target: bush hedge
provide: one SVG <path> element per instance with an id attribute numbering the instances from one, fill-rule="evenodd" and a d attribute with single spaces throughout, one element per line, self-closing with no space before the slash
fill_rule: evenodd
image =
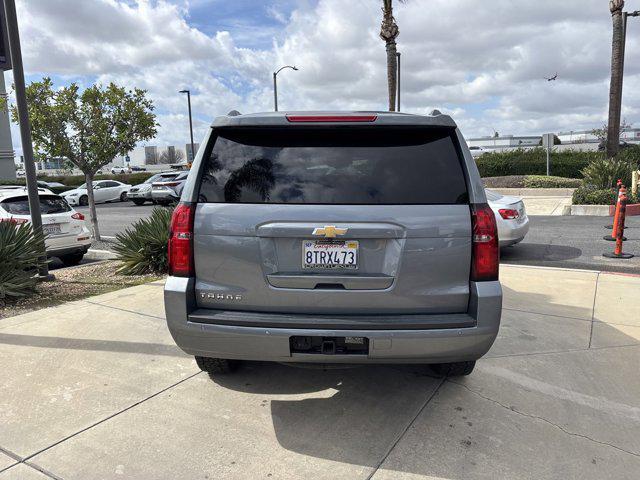
<path id="1" fill-rule="evenodd" d="M 532 149 L 520 149 L 504 152 L 488 152 L 477 158 L 476 162 L 482 177 L 491 177 L 513 175 L 546 175 L 546 150 L 542 148 L 534 148 Z M 550 152 L 550 172 L 553 176 L 569 178 L 582 178 L 582 170 L 592 161 L 600 158 L 604 158 L 604 154 L 600 152 L 585 152 L 572 150 Z"/>
<path id="2" fill-rule="evenodd" d="M 597 187 L 585 185 L 579 188 L 574 191 L 572 201 L 573 205 L 613 205 L 616 200 L 616 193 L 614 189 L 602 189 Z M 633 196 L 629 190 L 628 195 L 629 203 L 639 203 L 640 201 L 637 196 Z"/>
<path id="3" fill-rule="evenodd" d="M 577 178 L 569 178 L 553 176 L 535 175 L 529 175 L 524 177 L 524 188 L 579 188 L 582 184 L 582 180 Z"/>
<path id="4" fill-rule="evenodd" d="M 57 193 L 75 188 L 85 183 L 85 177 L 82 175 L 58 175 L 54 176 L 38 175 L 38 180 L 49 182 L 53 182 L 62 183 L 65 187 L 58 187 L 54 189 Z M 113 174 L 96 175 L 94 180 L 115 180 L 127 184 L 136 185 L 142 183 L 155 174 L 152 172 L 144 172 L 140 173 L 124 174 L 111 175 Z M 15 180 L 0 180 L 0 184 L 5 185 L 26 185 L 26 181 L 23 177 Z"/>

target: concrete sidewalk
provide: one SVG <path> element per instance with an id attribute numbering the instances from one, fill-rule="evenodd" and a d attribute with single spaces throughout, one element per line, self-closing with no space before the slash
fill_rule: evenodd
<path id="1" fill-rule="evenodd" d="M 571 215 L 572 196 L 575 189 L 559 188 L 492 188 L 490 189 L 504 195 L 517 196 L 522 198 L 528 215 L 549 215 L 554 216 Z"/>
<path id="2" fill-rule="evenodd" d="M 584 271 L 502 266 L 502 278 L 505 294 L 503 322 L 498 341 L 469 378 L 445 380 L 431 376 L 429 370 L 418 366 L 366 367 L 325 371 L 256 363 L 246 364 L 236 374 L 211 380 L 174 346 L 163 317 L 162 283 L 148 284 L 0 321 L 0 358 L 3 380 L 0 384 L 0 479 L 224 479 L 228 478 L 411 479 L 423 478 L 466 479 L 637 479 L 640 466 L 640 277 Z"/>

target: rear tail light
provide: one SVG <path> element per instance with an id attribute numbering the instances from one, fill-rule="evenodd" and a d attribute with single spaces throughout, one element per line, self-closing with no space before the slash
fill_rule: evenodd
<path id="1" fill-rule="evenodd" d="M 71 217 L 72 219 L 79 220 L 85 220 L 85 216 L 82 214 L 78 212 L 75 212 Z"/>
<path id="2" fill-rule="evenodd" d="M 519 217 L 519 213 L 517 210 L 513 209 L 499 209 L 498 211 L 500 215 L 503 219 L 508 220 L 518 219 Z"/>
<path id="3" fill-rule="evenodd" d="M 163 183 L 159 185 L 161 186 L 165 186 L 174 187 L 179 185 L 179 182 L 166 182 L 168 183 Z"/>
<path id="4" fill-rule="evenodd" d="M 172 216 L 168 249 L 168 253 L 169 275 L 181 277 L 193 277 L 195 272 L 193 254 L 193 236 L 195 205 L 187 203 L 179 203 L 175 209 Z"/>
<path id="5" fill-rule="evenodd" d="M 497 227 L 495 217 L 491 208 L 486 204 L 477 204 L 471 205 L 472 225 L 472 256 L 471 281 L 493 281 L 498 280 L 499 266 L 499 245 Z"/>
<path id="6" fill-rule="evenodd" d="M 377 115 L 286 115 L 287 120 L 294 123 L 299 122 L 375 122 L 377 119 Z"/>

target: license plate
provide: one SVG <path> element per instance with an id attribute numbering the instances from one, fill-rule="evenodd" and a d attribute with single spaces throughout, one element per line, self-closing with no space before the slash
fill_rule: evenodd
<path id="1" fill-rule="evenodd" d="M 43 232 L 47 235 L 58 235 L 62 233 L 61 230 L 61 226 L 58 224 L 53 224 L 51 225 L 43 225 Z"/>
<path id="2" fill-rule="evenodd" d="M 303 255 L 302 264 L 303 268 L 344 269 L 357 269 L 358 253 L 359 242 L 351 240 L 346 241 L 324 240 L 303 240 Z"/>

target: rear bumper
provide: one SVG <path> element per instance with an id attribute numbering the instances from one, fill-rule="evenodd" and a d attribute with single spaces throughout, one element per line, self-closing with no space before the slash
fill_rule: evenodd
<path id="1" fill-rule="evenodd" d="M 500 247 L 504 247 L 516 244 L 522 241 L 525 237 L 529 230 L 529 218 L 527 217 L 523 223 L 519 224 L 514 220 L 506 220 L 500 219 L 498 223 L 498 234 Z"/>
<path id="2" fill-rule="evenodd" d="M 80 253 L 84 254 L 88 251 L 91 244 L 88 244 L 63 247 L 59 247 L 52 249 L 47 249 L 47 256 L 51 256 L 55 257 L 74 254 L 80 254 Z"/>
<path id="3" fill-rule="evenodd" d="M 207 357 L 262 361 L 334 363 L 438 363 L 479 359 L 488 351 L 497 336 L 501 315 L 502 293 L 499 282 L 471 283 L 472 294 L 467 315 L 440 315 L 355 317 L 360 323 L 344 323 L 348 317 L 333 317 L 306 315 L 263 314 L 248 312 L 234 312 L 237 321 L 233 322 L 234 314 L 212 310 L 198 310 L 195 305 L 193 279 L 168 277 L 165 287 L 165 305 L 168 327 L 178 346 L 188 354 Z M 291 336 L 352 337 L 364 337 L 369 339 L 369 353 L 365 355 L 334 355 L 291 353 L 290 340 Z M 389 324 L 386 329 L 380 327 L 385 321 Z M 407 317 L 412 317 L 412 324 L 407 324 Z"/>
<path id="4" fill-rule="evenodd" d="M 142 192 L 138 191 L 134 191 L 136 192 L 129 191 L 127 194 L 127 198 L 132 199 L 137 199 L 152 200 L 152 198 L 151 191 L 144 191 Z"/>
<path id="5" fill-rule="evenodd" d="M 155 190 L 151 192 L 151 197 L 153 200 L 166 201 L 176 200 L 179 198 L 174 191 L 170 190 Z"/>
<path id="6" fill-rule="evenodd" d="M 66 235 L 60 235 L 48 238 L 46 242 L 46 250 L 47 256 L 60 256 L 72 254 L 86 253 L 92 244 L 90 233 L 86 227 L 83 227 L 80 234 L 75 233 Z"/>

